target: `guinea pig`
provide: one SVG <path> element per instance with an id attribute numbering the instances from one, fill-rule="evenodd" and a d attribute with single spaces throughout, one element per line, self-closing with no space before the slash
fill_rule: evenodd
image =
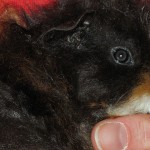
<path id="1" fill-rule="evenodd" d="M 150 50 L 150 5 L 148 1 L 124 0 L 97 0 L 92 3 L 92 9 L 83 9 L 86 11 L 79 11 L 81 15 L 75 16 L 76 19 L 69 24 L 71 19 L 59 22 L 52 26 L 48 26 L 45 22 L 42 24 L 38 24 L 29 29 L 25 29 L 22 22 L 20 24 L 14 23 L 9 24 L 9 31 L 0 44 L 0 125 L 1 129 L 0 136 L 0 150 L 31 150 L 35 149 L 40 150 L 93 150 L 90 140 L 90 136 L 92 128 L 96 123 L 106 118 L 139 113 L 150 113 Z M 87 4 L 88 0 L 83 2 Z"/>

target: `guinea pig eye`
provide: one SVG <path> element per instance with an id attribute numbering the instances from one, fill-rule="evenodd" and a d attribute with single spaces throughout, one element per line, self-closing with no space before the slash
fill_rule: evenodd
<path id="1" fill-rule="evenodd" d="M 133 65 L 134 63 L 131 52 L 130 51 L 130 50 L 125 47 L 114 47 L 113 49 L 112 47 L 111 53 L 114 60 L 117 64 L 124 65 Z"/>

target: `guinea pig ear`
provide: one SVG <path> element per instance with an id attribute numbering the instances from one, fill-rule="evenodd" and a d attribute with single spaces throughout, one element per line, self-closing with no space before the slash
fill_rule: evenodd
<path id="1" fill-rule="evenodd" d="M 66 22 L 64 22 L 59 25 L 49 29 L 45 30 L 36 41 L 34 41 L 35 46 L 36 44 L 41 46 L 45 49 L 48 49 L 49 50 L 52 45 L 51 44 L 55 41 L 59 41 L 57 40 L 61 39 L 68 34 L 69 34 L 73 31 L 74 31 L 81 23 L 83 27 L 83 24 L 82 24 L 84 21 L 86 16 L 87 16 L 94 13 L 94 9 L 93 11 L 91 10 L 92 11 L 87 11 L 82 14 L 81 15 L 81 16 L 74 18 Z"/>

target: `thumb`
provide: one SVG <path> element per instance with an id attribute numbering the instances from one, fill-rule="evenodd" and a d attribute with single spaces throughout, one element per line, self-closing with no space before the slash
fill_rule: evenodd
<path id="1" fill-rule="evenodd" d="M 92 132 L 92 136 L 91 136 L 94 149 L 97 150 L 143 150 L 150 150 L 150 115 L 133 115 L 131 116 L 126 116 L 113 119 L 108 119 L 103 121 L 99 123 L 94 127 Z"/>

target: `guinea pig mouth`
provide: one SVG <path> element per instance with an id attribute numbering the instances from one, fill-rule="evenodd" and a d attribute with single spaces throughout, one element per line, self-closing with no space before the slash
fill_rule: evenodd
<path id="1" fill-rule="evenodd" d="M 150 95 L 148 94 L 143 94 L 145 95 L 141 95 L 141 96 L 130 99 L 125 102 L 121 104 L 118 104 L 113 106 L 109 106 L 107 110 L 107 114 L 110 116 L 121 116 L 133 114 L 142 113 L 147 114 L 145 113 L 150 113 Z"/>
<path id="2" fill-rule="evenodd" d="M 123 100 L 123 101 L 108 107 L 107 111 L 106 109 L 108 115 L 111 116 L 122 116 L 126 115 L 142 113 L 145 114 L 150 113 L 150 80 L 150 73 L 143 73 L 143 72 L 139 75 L 139 79 L 140 79 L 137 84 L 132 90 L 128 96 L 128 98 Z"/>

